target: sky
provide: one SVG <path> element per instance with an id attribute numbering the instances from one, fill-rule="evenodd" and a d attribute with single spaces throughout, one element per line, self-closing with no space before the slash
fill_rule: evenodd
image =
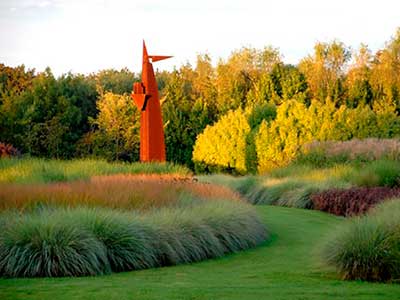
<path id="1" fill-rule="evenodd" d="M 56 75 L 69 72 L 85 74 L 108 68 L 120 69 L 126 67 L 135 72 L 141 72 L 142 39 L 146 41 L 149 54 L 162 55 L 173 55 L 173 58 L 156 63 L 155 68 L 170 70 L 188 62 L 195 65 L 197 55 L 207 53 L 212 57 L 214 65 L 219 59 L 227 59 L 232 51 L 245 47 L 263 48 L 269 45 L 279 49 L 286 63 L 297 64 L 302 57 L 312 54 L 315 42 L 327 42 L 337 39 L 355 50 L 363 43 L 368 45 L 373 52 L 382 48 L 400 26 L 400 0 L 394 0 L 249 0 L 243 1 L 231 0 L 83 0 L 0 0 L 0 62 L 10 66 L 22 65 L 42 72 L 48 65 Z"/>

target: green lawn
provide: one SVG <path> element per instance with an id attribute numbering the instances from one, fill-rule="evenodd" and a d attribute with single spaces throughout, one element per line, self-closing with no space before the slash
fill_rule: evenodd
<path id="1" fill-rule="evenodd" d="M 0 279 L 0 299 L 104 299 L 108 300 L 117 299 L 257 299 L 338 299 L 343 300 L 354 299 L 393 300 L 400 299 L 400 284 L 376 284 L 361 282 L 346 282 L 335 278 L 335 273 L 323 272 L 316 265 L 312 250 L 326 232 L 341 222 L 339 218 L 315 211 L 269 206 L 258 206 L 257 209 L 273 234 L 270 243 L 252 250 L 218 259 L 194 264 L 130 272 L 98 277 L 41 279 Z"/>

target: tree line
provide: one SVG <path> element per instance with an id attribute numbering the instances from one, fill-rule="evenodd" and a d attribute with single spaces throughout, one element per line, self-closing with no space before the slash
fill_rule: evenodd
<path id="1" fill-rule="evenodd" d="M 400 29 L 382 48 L 374 53 L 364 44 L 354 51 L 337 40 L 325 43 L 319 41 L 314 47 L 314 51 L 295 65 L 285 64 L 279 50 L 270 46 L 263 49 L 244 48 L 234 51 L 226 60 L 220 59 L 214 66 L 208 54 L 198 55 L 195 65 L 186 64 L 170 72 L 166 71 L 156 72 L 161 97 L 168 160 L 193 167 L 196 163 L 198 170 L 220 169 L 247 172 L 254 170 L 266 170 L 273 166 L 282 164 L 275 157 L 281 155 L 280 161 L 286 161 L 292 158 L 301 144 L 311 139 L 336 139 L 343 140 L 359 136 L 395 136 L 400 132 L 397 128 L 400 105 Z M 140 74 L 127 70 L 106 70 L 87 75 L 67 73 L 55 78 L 49 68 L 42 72 L 36 72 L 23 66 L 12 67 L 0 63 L 0 141 L 11 144 L 23 153 L 48 158 L 100 157 L 110 160 L 138 161 L 140 115 L 130 97 L 133 82 L 140 80 Z M 330 120 L 330 124 L 314 123 L 306 118 Z M 231 143 L 231 150 L 227 151 L 225 145 Z M 307 132 L 307 137 L 303 138 L 303 132 Z"/>

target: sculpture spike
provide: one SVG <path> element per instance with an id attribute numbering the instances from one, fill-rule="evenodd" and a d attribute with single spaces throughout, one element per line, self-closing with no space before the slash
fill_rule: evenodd
<path id="1" fill-rule="evenodd" d="M 146 61 L 148 58 L 148 54 L 145 42 L 143 39 L 143 61 Z"/>
<path id="2" fill-rule="evenodd" d="M 140 159 L 142 162 L 157 161 L 165 161 L 166 159 L 163 124 L 162 119 L 160 103 L 157 84 L 153 68 L 152 63 L 158 61 L 172 57 L 170 56 L 159 56 L 153 55 L 149 57 L 144 39 L 143 39 L 143 53 L 142 76 L 142 83 L 138 82 L 134 83 L 132 97 L 136 105 L 141 112 L 140 123 L 141 121 L 140 136 Z"/>

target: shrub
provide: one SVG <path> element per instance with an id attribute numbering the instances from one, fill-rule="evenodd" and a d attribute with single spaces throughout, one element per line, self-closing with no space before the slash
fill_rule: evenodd
<path id="1" fill-rule="evenodd" d="M 193 159 L 196 171 L 200 172 L 221 171 L 233 171 L 239 173 L 246 173 L 246 139 L 251 130 L 247 120 L 247 114 L 241 109 L 229 112 L 216 123 L 212 126 L 207 126 L 203 133 L 199 134 L 195 143 L 193 153 Z"/>
<path id="2" fill-rule="evenodd" d="M 276 114 L 276 107 L 272 104 L 267 103 L 265 104 L 256 104 L 248 107 L 244 110 L 240 108 L 234 111 L 230 111 L 211 126 L 207 126 L 203 132 L 197 136 L 193 152 L 193 160 L 196 172 L 200 173 L 217 172 L 227 172 L 237 174 L 255 173 L 257 168 L 257 155 L 254 140 L 261 122 L 267 122 L 274 118 Z"/>
<path id="3" fill-rule="evenodd" d="M 399 133 L 398 121 L 383 125 L 381 123 L 382 114 L 374 111 L 367 106 L 361 105 L 353 109 L 345 106 L 338 108 L 331 102 L 321 103 L 316 101 L 312 101 L 310 107 L 293 100 L 289 100 L 280 105 L 277 110 L 277 117 L 268 125 L 265 123 L 261 125 L 255 140 L 258 162 L 258 172 L 265 173 L 279 167 L 285 166 L 297 158 L 302 151 L 302 146 L 313 141 L 342 140 L 348 140 L 354 138 L 364 139 L 368 137 L 378 137 L 387 138 L 395 136 Z M 318 148 L 309 155 L 300 159 L 307 161 L 316 166 L 323 166 L 330 162 L 325 160 L 326 154 Z M 347 158 L 341 154 L 334 156 L 330 159 L 342 162 Z M 388 149 L 388 156 L 398 155 L 392 153 Z"/>
<path id="4" fill-rule="evenodd" d="M 335 267 L 340 275 L 345 279 L 356 279 L 372 281 L 398 281 L 400 278 L 400 220 L 398 216 L 400 215 L 400 201 L 396 200 L 383 203 L 369 215 L 359 218 L 354 218 L 347 221 L 340 227 L 335 230 L 323 245 L 320 251 L 320 255 L 324 263 Z"/>
<path id="5" fill-rule="evenodd" d="M 0 142 L 0 158 L 12 157 L 19 156 L 20 154 L 20 152 L 10 144 L 8 144 Z"/>
<path id="6" fill-rule="evenodd" d="M 311 195 L 311 199 L 314 209 L 324 211 L 333 214 L 343 216 L 348 216 L 364 214 L 366 212 L 372 207 L 386 199 L 400 196 L 400 189 L 393 189 L 386 187 L 374 187 L 370 188 L 360 187 L 354 187 L 349 189 L 333 189 L 324 191 Z"/>

